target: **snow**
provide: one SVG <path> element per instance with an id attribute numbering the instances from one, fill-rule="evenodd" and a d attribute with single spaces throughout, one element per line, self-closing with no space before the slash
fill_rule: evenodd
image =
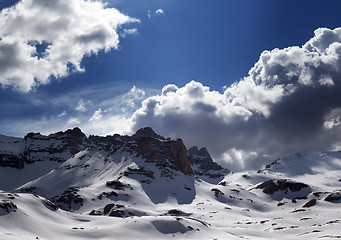
<path id="1" fill-rule="evenodd" d="M 0 239 L 8 240 L 35 239 L 104 239 L 244 239 L 325 239 L 340 238 L 341 210 L 339 203 L 323 201 L 329 194 L 334 192 L 336 197 L 340 197 L 341 181 L 341 152 L 305 152 L 280 159 L 261 171 L 229 173 L 224 177 L 216 179 L 204 179 L 194 176 L 188 176 L 167 167 L 163 168 L 127 152 L 114 153 L 87 149 L 80 152 L 63 163 L 44 161 L 26 164 L 24 169 L 0 168 L 0 189 L 17 193 L 0 192 L 0 204 L 9 201 L 18 207 L 9 212 L 1 209 L 0 220 Z M 310 188 L 304 188 L 297 192 L 281 190 L 271 194 L 265 194 L 261 189 L 255 189 L 262 182 L 274 179 L 286 179 L 307 184 Z M 46 199 L 58 199 L 70 188 L 83 199 L 81 203 L 72 202 L 70 210 L 67 203 L 56 202 L 64 209 L 54 210 Z M 109 204 L 114 204 L 112 209 L 124 211 L 122 217 L 111 217 L 104 214 L 104 208 Z M 316 199 L 316 205 L 309 207 L 302 207 L 311 199 Z M 17 141 L 1 137 L 0 140 L 8 143 Z M 88 215 L 94 210 L 100 212 L 100 216 Z M 31 189 L 29 193 L 21 193 L 26 189 Z"/>

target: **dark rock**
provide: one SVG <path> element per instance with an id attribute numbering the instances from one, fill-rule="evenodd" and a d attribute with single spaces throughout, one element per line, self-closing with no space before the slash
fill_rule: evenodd
<path id="1" fill-rule="evenodd" d="M 44 205 L 51 210 L 54 211 L 58 210 L 58 208 L 54 203 L 47 199 L 44 201 Z"/>
<path id="2" fill-rule="evenodd" d="M 285 191 L 286 194 L 289 190 L 292 192 L 297 192 L 304 188 L 309 187 L 307 184 L 296 182 L 290 181 L 286 179 L 280 179 L 278 180 L 268 180 L 256 186 L 256 189 L 263 189 L 263 192 L 266 194 L 273 194 L 278 191 Z"/>
<path id="3" fill-rule="evenodd" d="M 198 149 L 198 147 L 194 146 L 188 150 L 188 157 L 192 166 L 197 165 L 199 170 L 195 170 L 195 174 L 199 176 L 203 176 L 203 175 L 207 176 L 211 178 L 219 178 L 226 175 L 229 171 L 225 169 L 213 161 L 207 149 L 205 148 Z M 216 171 L 214 173 L 210 172 L 212 171 Z"/>
<path id="4" fill-rule="evenodd" d="M 129 167 L 128 166 L 127 171 L 124 172 L 124 175 L 127 176 L 134 174 L 141 175 L 145 176 L 149 178 L 155 179 L 154 176 L 154 172 L 145 170 L 143 167 L 141 167 L 137 169 Z"/>
<path id="5" fill-rule="evenodd" d="M 226 181 L 222 181 L 224 182 L 221 182 L 217 185 L 226 186 L 228 185 Z"/>
<path id="6" fill-rule="evenodd" d="M 125 215 L 125 211 L 123 210 L 112 210 L 109 214 L 109 216 L 114 217 L 123 217 Z"/>
<path id="7" fill-rule="evenodd" d="M 110 212 L 115 206 L 115 204 L 107 204 L 104 208 L 103 212 L 104 210 L 103 214 L 104 212 L 104 215 L 108 215 Z"/>
<path id="8" fill-rule="evenodd" d="M 214 188 L 210 190 L 213 191 L 215 193 L 215 197 L 218 197 L 220 195 L 224 195 L 224 194 L 221 190 Z"/>
<path id="9" fill-rule="evenodd" d="M 24 166 L 25 159 L 22 155 L 18 156 L 9 154 L 1 154 L 0 152 L 0 166 L 3 167 L 9 167 L 21 169 L 25 167 Z"/>
<path id="10" fill-rule="evenodd" d="M 341 190 L 337 190 L 339 191 L 336 191 L 328 195 L 324 200 L 324 201 L 331 202 L 341 202 Z"/>
<path id="11" fill-rule="evenodd" d="M 137 139 L 149 137 L 162 140 L 166 140 L 163 136 L 159 135 L 156 134 L 153 129 L 149 127 L 144 127 L 146 128 L 142 128 L 137 131 L 132 137 Z"/>
<path id="12" fill-rule="evenodd" d="M 178 209 L 170 209 L 172 210 L 168 210 L 166 214 L 166 215 L 177 216 L 188 216 L 192 214 L 190 214 L 185 212 Z"/>
<path id="13" fill-rule="evenodd" d="M 0 209 L 1 209 L 7 213 L 9 213 L 14 211 L 18 208 L 17 207 L 12 201 L 5 200 L 1 200 L 3 201 L 0 201 Z"/>
<path id="14" fill-rule="evenodd" d="M 307 203 L 303 205 L 303 208 L 309 208 L 316 205 L 317 201 L 316 199 L 311 199 L 311 200 L 307 202 Z"/>
<path id="15" fill-rule="evenodd" d="M 107 181 L 106 184 L 107 187 L 111 187 L 117 190 L 124 190 L 126 188 L 130 188 L 132 189 L 129 184 L 125 184 L 121 182 L 118 180 L 115 180 L 111 181 Z"/>
<path id="16" fill-rule="evenodd" d="M 102 212 L 97 210 L 92 210 L 89 214 L 89 215 L 96 216 L 102 215 Z"/>
<path id="17" fill-rule="evenodd" d="M 72 187 L 63 192 L 60 196 L 56 196 L 51 199 L 51 201 L 55 203 L 57 207 L 59 207 L 64 210 L 70 210 L 74 208 L 74 207 L 79 208 L 83 203 L 83 198 L 78 194 L 79 189 Z"/>

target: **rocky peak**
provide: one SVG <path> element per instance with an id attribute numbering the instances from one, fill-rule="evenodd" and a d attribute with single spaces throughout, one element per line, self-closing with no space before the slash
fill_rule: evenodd
<path id="1" fill-rule="evenodd" d="M 146 159 L 150 162 L 155 162 L 159 166 L 165 167 L 169 167 L 182 172 L 186 175 L 190 175 L 194 173 L 193 172 L 187 155 L 187 151 L 181 139 L 164 141 L 159 138 L 147 137 L 141 137 L 136 139 L 137 149 L 136 147 L 137 156 L 141 156 Z"/>
<path id="2" fill-rule="evenodd" d="M 194 146 L 188 150 L 188 154 L 193 156 L 197 156 L 207 158 L 211 158 L 211 157 L 207 149 L 207 148 L 204 147 L 199 150 L 197 146 Z"/>
<path id="3" fill-rule="evenodd" d="M 137 131 L 132 137 L 137 139 L 149 137 L 157 139 L 165 140 L 165 138 L 163 136 L 156 134 L 152 128 L 150 127 L 144 127 L 146 128 L 142 128 Z"/>
<path id="4" fill-rule="evenodd" d="M 37 161 L 49 160 L 63 162 L 65 161 L 73 155 L 86 148 L 90 143 L 89 139 L 85 135 L 78 127 L 73 129 L 69 129 L 64 132 L 61 131 L 47 136 L 43 135 L 39 133 L 29 133 L 24 137 L 25 141 L 25 149 L 23 154 L 25 157 L 25 163 L 31 163 Z"/>
<path id="5" fill-rule="evenodd" d="M 223 168 L 215 162 L 214 162 L 209 153 L 207 149 L 204 147 L 200 149 L 198 147 L 194 146 L 188 150 L 188 157 L 190 162 L 194 168 L 194 173 L 197 175 L 202 176 L 204 175 L 213 178 L 217 178 L 222 176 L 228 173 L 228 170 Z"/>
<path id="6" fill-rule="evenodd" d="M 88 145 L 90 142 L 86 136 L 78 127 L 75 128 L 71 130 L 70 129 L 65 132 L 66 135 L 68 135 L 68 141 L 66 145 L 65 144 L 65 148 L 69 148 L 72 155 L 76 154 L 77 153 L 85 148 L 83 144 Z"/>

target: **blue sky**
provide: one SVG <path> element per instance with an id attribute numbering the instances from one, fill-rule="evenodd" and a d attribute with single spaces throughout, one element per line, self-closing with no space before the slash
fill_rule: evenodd
<path id="1" fill-rule="evenodd" d="M 276 80 L 286 70 L 284 78 L 300 73 L 294 81 L 306 84 L 302 72 L 312 72 L 312 68 L 292 71 L 283 63 L 281 68 L 272 68 L 258 78 L 256 71 L 249 73 L 258 63 L 264 70 L 260 57 L 264 50 L 283 49 L 294 46 L 302 47 L 314 37 L 329 36 L 327 32 L 316 34 L 315 30 L 322 27 L 332 30 L 340 26 L 341 18 L 339 11 L 341 4 L 338 0 L 317 1 L 225 0 L 190 0 L 182 1 L 160 0 L 108 0 L 105 6 L 91 6 L 79 17 L 76 10 L 86 6 L 83 0 L 74 1 L 80 4 L 68 8 L 67 18 L 93 24 L 93 28 L 76 23 L 70 28 L 57 25 L 42 24 L 44 18 L 38 15 L 19 25 L 16 17 L 9 18 L 4 12 L 14 13 L 26 10 L 33 13 L 51 12 L 58 18 L 68 1 L 55 1 L 58 7 L 51 7 L 52 1 L 28 0 L 18 1 L 4 0 L 0 2 L 2 23 L 0 39 L 4 44 L 0 51 L 0 134 L 23 137 L 28 131 L 41 132 L 46 134 L 76 126 L 80 126 L 86 134 L 132 133 L 139 127 L 149 125 L 162 134 L 183 138 L 191 144 L 206 145 L 205 136 L 217 137 L 218 141 L 225 142 L 224 136 L 236 133 L 235 145 L 231 143 L 211 147 L 214 156 L 221 161 L 243 169 L 247 165 L 241 158 L 249 159 L 269 156 L 270 144 L 267 150 L 259 150 L 260 146 L 253 143 L 244 148 L 239 142 L 258 138 L 261 146 L 267 137 L 266 125 L 274 127 L 273 132 L 278 132 L 271 147 L 280 149 L 278 145 L 287 144 L 288 148 L 279 154 L 285 154 L 304 149 L 334 149 L 340 140 L 335 136 L 338 117 L 338 99 L 328 100 L 323 110 L 315 112 L 311 110 L 311 118 L 322 120 L 317 123 L 296 117 L 298 112 L 305 113 L 306 105 L 296 111 L 292 106 L 284 118 L 281 114 L 288 110 L 283 93 L 279 99 L 279 92 L 287 92 L 288 88 L 279 89 L 272 86 L 285 86 Z M 20 59 L 19 45 L 10 45 L 22 39 L 54 42 L 50 46 L 58 46 L 52 53 L 62 59 L 66 53 L 71 61 L 79 62 L 78 68 L 66 61 L 67 70 L 59 70 L 58 75 L 52 76 L 61 65 L 47 62 L 41 65 Z M 259 84 L 275 91 L 265 93 L 264 100 L 251 90 L 243 93 L 248 76 L 256 82 L 255 90 Z M 232 113 L 221 113 L 219 104 L 227 100 L 235 107 L 249 106 L 237 114 L 239 120 L 229 120 Z M 111 13 L 117 27 L 111 32 L 104 26 L 105 32 L 96 32 L 102 25 L 111 23 L 110 16 L 101 18 L 102 9 L 116 8 L 120 13 Z M 332 85 L 328 79 L 332 79 L 335 92 L 338 75 L 330 69 L 317 76 L 320 85 Z M 191 95 L 194 88 L 203 90 L 201 97 L 217 103 L 210 105 L 199 97 L 190 109 L 176 104 L 181 103 L 185 105 L 200 95 Z M 288 142 L 299 142 L 311 133 L 326 136 L 308 144 L 288 144 Z M 63 36 L 90 36 L 95 38 L 83 45 L 86 41 L 73 42 L 74 37 L 63 43 Z M 167 104 L 174 101 L 162 96 L 162 90 L 179 93 L 170 111 Z M 287 61 L 297 63 L 292 51 L 287 50 Z M 285 123 L 296 130 L 283 131 Z M 41 43 L 30 43 L 38 52 Z M 321 130 L 329 121 L 332 125 L 326 130 Z M 194 134 L 202 129 L 203 136 Z M 9 46 L 17 46 L 11 53 Z M 271 76 L 271 83 L 263 76 Z M 238 94 L 245 96 L 241 101 Z M 234 132 L 237 127 L 243 131 Z M 64 48 L 57 44 L 66 44 Z M 305 132 L 303 126 L 309 126 Z M 302 136 L 296 134 L 302 130 Z M 41 18 L 40 22 L 33 22 Z M 224 96 L 223 100 L 216 100 Z"/>

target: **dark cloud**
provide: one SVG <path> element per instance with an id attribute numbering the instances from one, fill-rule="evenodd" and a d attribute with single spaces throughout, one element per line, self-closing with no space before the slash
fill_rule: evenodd
<path id="1" fill-rule="evenodd" d="M 162 95 L 149 98 L 144 101 L 141 109 L 135 112 L 133 119 L 135 129 L 146 126 L 150 126 L 164 135 L 182 137 L 188 145 L 207 146 L 215 159 L 233 169 L 243 169 L 258 168 L 262 165 L 284 155 L 308 149 L 319 150 L 341 149 L 341 130 L 340 126 L 341 100 L 341 28 L 332 30 L 323 28 L 315 31 L 315 36 L 301 47 L 291 47 L 263 52 L 258 61 L 250 71 L 247 77 L 225 89 L 224 93 L 213 91 L 199 83 L 193 81 L 182 88 L 171 85 L 165 87 Z"/>

